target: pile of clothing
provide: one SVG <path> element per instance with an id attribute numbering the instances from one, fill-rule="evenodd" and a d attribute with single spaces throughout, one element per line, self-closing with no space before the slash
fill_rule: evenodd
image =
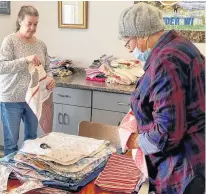
<path id="1" fill-rule="evenodd" d="M 74 69 L 73 65 L 72 60 L 68 59 L 62 59 L 54 57 L 50 57 L 50 68 L 49 66 L 51 73 L 52 71 L 53 76 L 63 77 L 68 76 L 73 74 L 74 70 Z"/>
<path id="2" fill-rule="evenodd" d="M 21 193 L 31 190 L 35 190 L 39 193 L 60 193 L 64 194 L 64 191 L 77 192 L 83 187 L 97 177 L 104 167 L 110 155 L 116 152 L 116 148 L 111 145 L 109 141 L 101 140 L 55 132 L 51 132 L 51 133 L 33 140 L 27 140 L 19 151 L 4 158 L 0 163 L 0 193 L 10 194 L 7 191 L 7 184 L 8 178 L 16 178 L 24 183 L 21 189 Z"/>
<path id="3" fill-rule="evenodd" d="M 89 68 L 85 69 L 86 73 L 86 80 L 99 81 L 95 79 L 100 77 L 98 76 L 104 76 L 104 80 L 101 80 L 110 83 L 115 83 L 125 85 L 129 85 L 134 84 L 137 82 L 138 78 L 142 76 L 144 74 L 143 65 L 140 61 L 136 60 L 134 60 L 118 59 L 112 56 L 102 55 L 99 60 L 95 60 L 91 66 Z"/>
<path id="4" fill-rule="evenodd" d="M 106 78 L 105 74 L 99 70 L 99 68 L 104 62 L 106 57 L 107 58 L 113 58 L 113 56 L 109 56 L 103 55 L 98 59 L 93 61 L 92 65 L 88 66 L 90 67 L 85 69 L 86 75 L 86 80 L 93 81 L 101 82 L 105 82 Z"/>

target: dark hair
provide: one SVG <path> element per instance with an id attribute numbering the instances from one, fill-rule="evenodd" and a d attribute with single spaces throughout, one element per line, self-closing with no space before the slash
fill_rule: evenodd
<path id="1" fill-rule="evenodd" d="M 32 6 L 22 6 L 18 14 L 18 15 L 16 23 L 16 32 L 19 31 L 20 27 L 19 21 L 22 20 L 24 20 L 25 16 L 26 15 L 33 16 L 37 16 L 38 18 L 39 14 L 38 11 Z"/>

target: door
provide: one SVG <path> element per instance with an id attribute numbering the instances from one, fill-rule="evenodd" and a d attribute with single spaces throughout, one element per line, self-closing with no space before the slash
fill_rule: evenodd
<path id="1" fill-rule="evenodd" d="M 54 103 L 54 109 L 53 124 L 53 131 L 58 132 L 62 132 L 63 130 L 63 107 L 62 109 L 63 105 L 62 104 L 58 104 Z"/>
<path id="2" fill-rule="evenodd" d="M 63 128 L 63 132 L 65 133 L 74 135 L 78 135 L 78 126 L 81 121 L 90 121 L 91 115 L 91 108 L 82 107 L 67 105 L 63 105 L 63 117 L 64 115 L 63 123 L 64 121 Z"/>
<path id="3" fill-rule="evenodd" d="M 126 115 L 125 113 L 110 111 L 104 110 L 92 109 L 92 121 L 95 122 L 102 123 L 110 125 L 118 126 L 122 120 L 125 115 Z"/>

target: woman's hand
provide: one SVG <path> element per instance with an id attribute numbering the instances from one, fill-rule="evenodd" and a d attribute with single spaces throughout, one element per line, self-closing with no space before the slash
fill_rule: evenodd
<path id="1" fill-rule="evenodd" d="M 28 63 L 32 63 L 33 65 L 37 66 L 41 65 L 40 58 L 36 55 L 29 55 L 31 56 L 27 56 L 26 59 Z"/>
<path id="2" fill-rule="evenodd" d="M 53 78 L 49 76 L 47 77 L 48 85 L 45 87 L 49 90 L 52 90 L 55 86 L 55 82 Z"/>
<path id="3" fill-rule="evenodd" d="M 127 145 L 128 149 L 137 149 L 139 147 L 138 144 L 138 133 L 132 133 L 129 138 L 127 142 Z"/>

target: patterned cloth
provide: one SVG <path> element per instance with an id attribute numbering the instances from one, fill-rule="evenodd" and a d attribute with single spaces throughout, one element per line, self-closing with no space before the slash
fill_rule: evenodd
<path id="1" fill-rule="evenodd" d="M 22 185 L 16 188 L 15 188 L 8 192 L 4 192 L 1 194 L 20 194 L 29 193 L 27 192 L 35 190 L 41 188 L 43 188 L 44 187 L 41 181 L 36 180 L 32 180 L 30 181 L 24 182 Z"/>
<path id="2" fill-rule="evenodd" d="M 138 190 L 139 187 L 142 182 L 143 175 L 142 175 L 141 171 L 137 168 L 135 163 L 133 159 L 131 157 L 124 155 L 120 155 L 116 153 L 112 154 L 107 163 L 104 169 L 97 179 L 96 178 L 95 184 L 101 188 L 108 191 L 117 192 L 131 193 L 136 190 Z"/>
<path id="3" fill-rule="evenodd" d="M 2 192 L 7 190 L 7 185 L 9 176 L 12 171 L 12 170 L 3 165 L 0 165 L 0 178 L 1 176 L 0 181 L 0 193 L 2 193 Z"/>
<path id="4" fill-rule="evenodd" d="M 136 120 L 132 111 L 130 110 L 125 116 L 121 122 L 119 127 L 118 129 L 121 142 L 122 152 L 124 152 L 128 149 L 127 146 L 127 142 L 132 133 L 137 133 L 137 125 Z"/>
<path id="5" fill-rule="evenodd" d="M 109 145 L 106 147 L 98 153 L 91 157 L 91 156 L 86 157 L 81 159 L 75 163 L 70 165 L 65 166 L 49 161 L 47 161 L 39 160 L 38 157 L 27 154 L 25 155 L 21 153 L 18 153 L 14 158 L 14 160 L 18 163 L 25 164 L 23 165 L 28 165 L 29 167 L 34 169 L 43 175 L 44 174 L 49 177 L 53 177 L 54 173 L 56 174 L 55 179 L 60 180 L 64 177 L 64 181 L 67 181 L 73 179 L 74 181 L 79 180 L 81 180 L 85 175 L 89 173 L 100 164 L 108 158 L 110 154 L 116 151 L 116 150 L 113 146 Z M 22 167 L 17 164 L 18 168 L 19 168 Z M 60 175 L 59 177 L 57 176 Z"/>
<path id="6" fill-rule="evenodd" d="M 28 89 L 26 94 L 26 98 L 25 99 L 27 103 L 36 116 L 39 122 L 41 129 L 45 132 L 43 133 L 48 133 L 52 131 L 53 119 L 53 104 L 52 91 L 49 90 L 45 87 L 49 84 L 47 75 L 42 65 L 36 67 L 30 63 L 29 67 L 29 71 L 31 78 Z"/>
<path id="7" fill-rule="evenodd" d="M 0 164 L 0 193 L 3 194 L 22 194 L 35 189 L 44 187 L 40 181 L 36 180 L 31 180 L 27 181 L 19 187 L 11 190 L 12 191 L 8 191 L 7 184 L 8 184 L 8 180 L 9 176 L 13 170 L 2 164 Z"/>
<path id="8" fill-rule="evenodd" d="M 145 64 L 144 69 L 145 73 L 138 82 L 135 90 L 132 95 L 131 102 L 131 106 L 137 121 L 138 131 L 145 139 L 148 143 L 140 146 L 142 151 L 146 150 L 150 152 L 151 145 L 156 146 L 156 151 L 147 155 L 146 159 L 150 181 L 150 191 L 154 190 L 156 194 L 182 194 L 188 184 L 197 174 L 204 175 L 205 165 L 205 58 L 192 43 L 181 37 L 174 31 L 170 31 L 162 36 L 151 52 L 149 57 Z"/>
<path id="9" fill-rule="evenodd" d="M 39 155 L 38 156 L 39 159 L 56 162 L 60 164 L 65 165 L 73 164 L 81 159 L 90 155 L 90 156 L 95 154 L 95 153 L 101 151 L 97 149 L 103 145 L 106 144 L 110 143 L 107 141 L 84 137 L 72 135 L 61 133 L 56 132 L 52 132 L 42 137 L 38 138 L 34 140 L 29 140 L 25 141 L 23 147 L 19 150 L 24 153 Z M 43 147 L 42 145 L 47 145 L 47 147 Z M 77 150 L 77 146 L 78 144 L 78 148 Z M 103 146 L 102 149 L 104 148 Z"/>
<path id="10" fill-rule="evenodd" d="M 128 140 L 132 133 L 138 133 L 137 125 L 136 120 L 132 111 L 130 110 L 123 119 L 118 129 L 121 142 L 122 152 L 125 152 L 127 149 L 128 151 L 127 144 Z M 134 160 L 137 167 L 143 174 L 146 179 L 148 176 L 147 168 L 145 158 L 145 156 L 141 149 L 137 148 L 139 149 L 132 149 L 132 154 L 133 160 Z"/>

